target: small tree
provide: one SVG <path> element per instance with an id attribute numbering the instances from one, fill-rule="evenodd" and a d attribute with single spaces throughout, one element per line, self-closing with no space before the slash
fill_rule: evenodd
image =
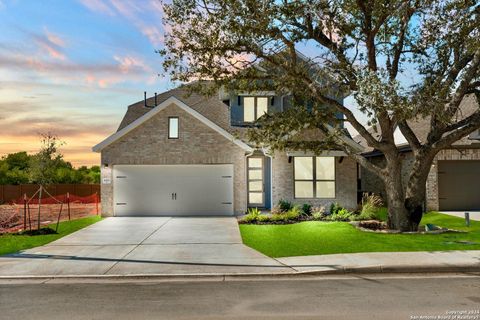
<path id="1" fill-rule="evenodd" d="M 480 94 L 480 6 L 476 0 L 397 0 L 387 1 L 365 0 L 258 1 L 242 0 L 178 0 L 164 6 L 165 22 L 169 27 L 164 49 L 160 51 L 164 58 L 163 68 L 175 81 L 214 80 L 216 85 L 237 90 L 273 90 L 280 93 L 293 93 L 302 101 L 312 101 L 312 107 L 308 110 L 299 106 L 294 110 L 264 117 L 258 130 L 251 135 L 258 144 L 266 143 L 274 149 L 303 148 L 318 150 L 334 143 L 384 182 L 389 210 L 389 227 L 403 231 L 416 230 L 422 217 L 426 180 L 433 160 L 438 152 L 480 128 L 480 110 L 462 119 L 456 117 L 463 99 L 468 93 Z M 326 124 L 336 124 L 339 112 L 355 128 L 369 146 L 383 152 L 386 160 L 385 166 L 374 165 L 340 139 L 345 133 Z M 412 149 L 414 157 L 412 170 L 407 178 L 405 191 L 401 174 L 402 162 L 393 134 L 399 127 Z M 332 95 L 332 87 L 338 92 L 352 94 L 358 107 L 378 133 L 371 132 L 351 110 L 353 106 L 345 106 Z M 310 128 L 322 131 L 322 138 L 305 144 L 293 145 L 283 138 L 295 131 Z M 422 142 L 408 123 L 419 118 L 428 118 L 428 137 Z M 310 55 L 304 58 L 296 49 L 306 44 L 309 46 Z"/>
<path id="2" fill-rule="evenodd" d="M 39 184 L 39 200 L 37 228 L 40 229 L 41 203 L 42 194 L 44 187 L 54 182 L 56 177 L 56 170 L 59 164 L 63 162 L 63 155 L 60 153 L 59 148 L 66 143 L 62 141 L 54 133 L 48 132 L 46 133 L 40 133 L 40 140 L 41 146 L 39 152 L 32 156 L 29 168 L 30 178 L 33 183 Z"/>

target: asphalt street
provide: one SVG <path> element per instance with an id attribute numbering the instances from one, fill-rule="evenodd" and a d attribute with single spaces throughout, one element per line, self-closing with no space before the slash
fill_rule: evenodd
<path id="1" fill-rule="evenodd" d="M 212 281 L 159 281 L 148 279 L 118 280 L 88 280 L 84 279 L 64 280 L 0 280 L 0 319 L 7 319 L 480 319 L 480 276 L 459 274 L 411 275 L 377 275 L 326 276 L 314 278 Z"/>

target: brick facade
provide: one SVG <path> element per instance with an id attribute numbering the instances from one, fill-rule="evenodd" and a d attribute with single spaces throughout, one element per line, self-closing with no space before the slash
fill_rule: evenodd
<path id="1" fill-rule="evenodd" d="M 113 215 L 113 183 L 112 168 L 118 164 L 143 164 L 156 165 L 167 164 L 234 164 L 234 212 L 243 213 L 246 209 L 247 203 L 246 194 L 245 151 L 235 144 L 191 115 L 172 103 L 152 118 L 102 150 L 101 158 L 102 164 L 102 183 L 106 179 L 112 182 L 108 184 L 102 184 L 101 192 L 102 202 L 102 215 L 107 216 Z M 179 117 L 179 139 L 168 139 L 168 117 Z M 103 166 L 108 163 L 108 167 Z"/>
<path id="2" fill-rule="evenodd" d="M 357 167 L 356 163 L 353 159 L 346 157 L 336 157 L 336 172 L 335 176 L 336 182 L 336 199 L 313 199 L 309 200 L 303 199 L 294 199 L 293 161 L 288 162 L 288 156 L 284 153 L 277 152 L 272 159 L 272 197 L 273 205 L 277 204 L 279 200 L 284 199 L 298 204 L 309 203 L 315 206 L 324 206 L 327 210 L 332 203 L 337 203 L 349 209 L 355 209 L 357 205 L 357 187 L 356 183 L 357 171 Z"/>

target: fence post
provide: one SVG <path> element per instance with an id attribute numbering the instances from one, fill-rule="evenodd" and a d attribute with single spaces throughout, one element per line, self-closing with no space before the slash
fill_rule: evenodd
<path id="1" fill-rule="evenodd" d="M 27 196 L 25 192 L 24 195 L 23 200 L 24 204 L 24 227 L 23 229 L 25 232 L 26 228 L 26 223 L 27 207 Z"/>
<path id="2" fill-rule="evenodd" d="M 68 191 L 66 196 L 67 198 L 67 206 L 68 216 L 69 220 L 71 220 L 70 205 L 70 195 Z"/>
<path id="3" fill-rule="evenodd" d="M 98 194 L 99 193 L 95 192 L 95 197 L 96 211 L 96 215 L 100 214 L 99 213 L 99 208 L 98 203 L 99 205 L 99 199 Z"/>

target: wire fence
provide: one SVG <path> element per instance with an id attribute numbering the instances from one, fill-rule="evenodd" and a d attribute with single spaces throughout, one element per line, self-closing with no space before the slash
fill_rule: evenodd
<path id="1" fill-rule="evenodd" d="M 98 215 L 100 212 L 100 201 L 98 192 L 87 196 L 80 196 L 68 193 L 59 195 L 52 196 L 44 189 L 39 189 L 34 195 L 29 197 L 25 194 L 21 197 L 10 201 L 8 204 L 0 205 L 0 233 L 10 233 L 25 230 L 33 230 L 38 228 L 38 225 L 43 226 L 61 221 L 76 219 L 93 215 Z M 39 197 L 39 192 L 45 192 L 42 194 Z"/>

